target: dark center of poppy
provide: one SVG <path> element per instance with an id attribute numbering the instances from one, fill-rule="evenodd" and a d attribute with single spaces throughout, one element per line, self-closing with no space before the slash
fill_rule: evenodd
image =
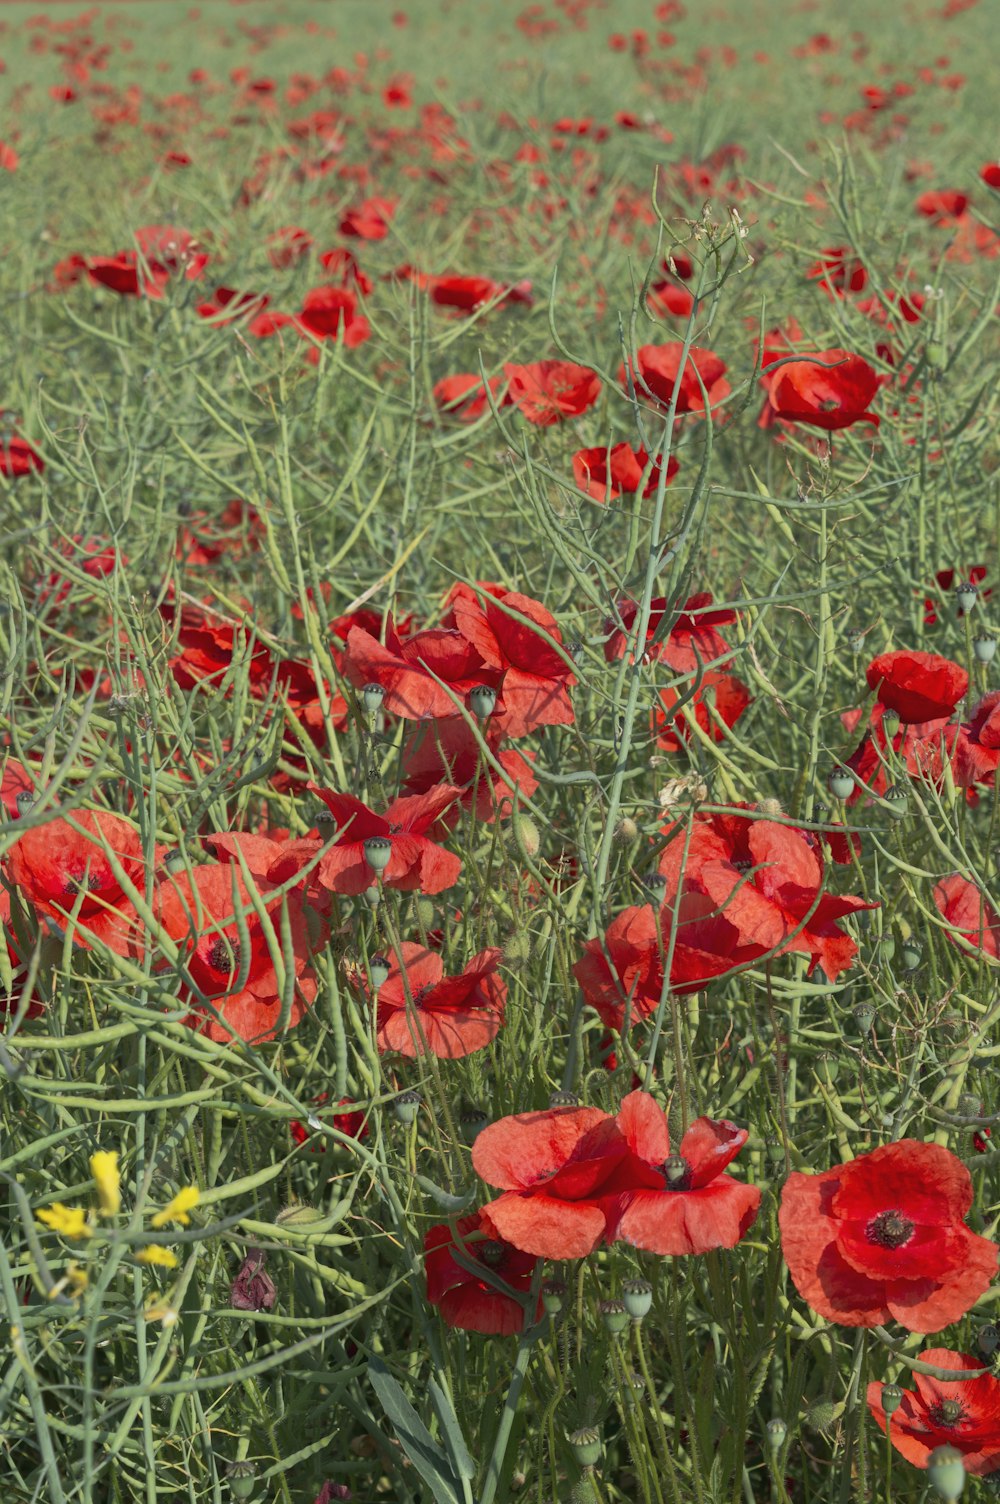
<path id="1" fill-rule="evenodd" d="M 950 1398 L 936 1402 L 930 1409 L 929 1414 L 930 1418 L 935 1425 L 944 1428 L 954 1428 L 967 1414 L 960 1400 Z"/>
<path id="2" fill-rule="evenodd" d="M 692 1166 L 680 1155 L 672 1154 L 663 1162 L 661 1169 L 666 1185 L 666 1190 L 677 1191 L 684 1191 L 690 1188 L 692 1176 Z"/>
<path id="3" fill-rule="evenodd" d="M 493 1269 L 500 1269 L 506 1257 L 507 1246 L 503 1241 L 491 1239 L 479 1243 L 479 1260 Z"/>
<path id="4" fill-rule="evenodd" d="M 420 987 L 413 997 L 413 1002 L 415 1007 L 420 1007 L 432 990 L 433 984 L 428 983 Z"/>
<path id="5" fill-rule="evenodd" d="M 67 875 L 64 885 L 63 892 L 67 895 L 77 895 L 82 892 L 92 892 L 100 890 L 103 884 L 100 876 L 91 871 L 86 873 L 80 873 L 76 875 Z"/>
<path id="6" fill-rule="evenodd" d="M 880 1213 L 868 1222 L 865 1229 L 865 1235 L 868 1241 L 890 1250 L 896 1249 L 906 1244 L 914 1233 L 914 1223 L 897 1210 L 893 1209 Z"/>
<path id="7" fill-rule="evenodd" d="M 208 953 L 207 960 L 209 965 L 218 972 L 227 976 L 239 970 L 241 959 L 241 947 L 238 940 L 233 941 L 224 936 L 218 936 Z"/>
<path id="8" fill-rule="evenodd" d="M 402 830 L 402 824 L 395 822 L 389 822 L 389 831 L 390 835 L 399 834 Z"/>
<path id="9" fill-rule="evenodd" d="M 739 873 L 744 874 L 751 870 L 753 864 L 750 859 L 741 859 L 733 859 L 732 865 Z"/>

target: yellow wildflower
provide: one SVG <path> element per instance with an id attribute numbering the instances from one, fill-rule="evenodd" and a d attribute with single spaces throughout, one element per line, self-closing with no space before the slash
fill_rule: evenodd
<path id="1" fill-rule="evenodd" d="M 69 1239 L 85 1239 L 92 1236 L 92 1229 L 86 1219 L 85 1209 L 80 1207 L 68 1207 L 61 1203 L 54 1203 L 52 1206 L 36 1211 L 36 1218 L 54 1231 Z"/>
<path id="2" fill-rule="evenodd" d="M 200 1195 L 198 1188 L 194 1186 L 188 1186 L 183 1188 L 175 1195 L 167 1206 L 153 1216 L 151 1225 L 155 1229 L 160 1229 L 170 1222 L 175 1221 L 185 1226 L 190 1224 L 189 1211 L 198 1203 Z"/>
<path id="3" fill-rule="evenodd" d="M 119 1212 L 121 1204 L 120 1187 L 120 1173 L 118 1167 L 118 1155 L 116 1151 L 97 1151 L 90 1158 L 90 1168 L 96 1184 L 100 1213 L 103 1217 L 113 1217 Z"/>
<path id="4" fill-rule="evenodd" d="M 138 1261 L 145 1264 L 158 1266 L 171 1269 L 177 1267 L 178 1260 L 175 1254 L 169 1249 L 160 1245 L 150 1245 L 138 1251 L 135 1256 Z"/>

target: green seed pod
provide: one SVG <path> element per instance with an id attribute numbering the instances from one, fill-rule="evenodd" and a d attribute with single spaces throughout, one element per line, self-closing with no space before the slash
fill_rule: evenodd
<path id="1" fill-rule="evenodd" d="M 226 1475 L 231 1496 L 234 1500 L 243 1501 L 250 1499 L 254 1491 L 257 1469 L 256 1464 L 247 1460 L 230 1463 L 226 1471 Z"/>
<path id="2" fill-rule="evenodd" d="M 296 1201 L 281 1209 L 276 1215 L 275 1222 L 279 1225 L 288 1225 L 294 1227 L 307 1226 L 323 1219 L 323 1213 L 306 1203 Z"/>
<path id="3" fill-rule="evenodd" d="M 889 1417 L 899 1408 L 903 1398 L 903 1392 L 900 1386 L 893 1382 L 883 1384 L 881 1392 L 881 1401 L 884 1414 Z"/>
<path id="4" fill-rule="evenodd" d="M 497 701 L 497 690 L 485 684 L 479 684 L 472 687 L 469 693 L 469 701 L 472 714 L 480 721 L 485 721 L 492 715 Z"/>
<path id="5" fill-rule="evenodd" d="M 364 856 L 367 863 L 377 875 L 383 873 L 389 864 L 392 854 L 392 842 L 389 836 L 374 836 L 366 839 L 363 843 Z"/>
<path id="6" fill-rule="evenodd" d="M 27 790 L 22 790 L 17 794 L 16 801 L 16 808 L 18 816 L 23 816 L 27 815 L 38 801 L 35 795 Z"/>
<path id="7" fill-rule="evenodd" d="M 876 1009 L 871 1002 L 864 1001 L 857 1004 L 852 1011 L 855 1022 L 860 1033 L 866 1035 L 871 1032 L 877 1016 Z"/>
<path id="8" fill-rule="evenodd" d="M 520 929 L 509 936 L 503 947 L 503 961 L 506 966 L 513 969 L 522 968 L 531 958 L 532 951 L 530 938 L 526 930 Z"/>
<path id="9" fill-rule="evenodd" d="M 550 1108 L 571 1107 L 575 1107 L 580 1105 L 580 1100 L 577 1094 L 570 1091 L 562 1090 L 558 1090 L 550 1093 L 549 1104 Z"/>
<path id="10" fill-rule="evenodd" d="M 369 976 L 373 990 L 377 992 L 388 978 L 391 968 L 388 958 L 382 954 L 376 954 L 369 959 Z"/>
<path id="11" fill-rule="evenodd" d="M 846 800 L 853 791 L 855 784 L 854 777 L 849 768 L 840 765 L 833 768 L 829 775 L 827 781 L 828 787 L 832 795 L 839 800 Z"/>
<path id="12" fill-rule="evenodd" d="M 411 1090 L 402 1093 L 397 1096 L 393 1105 L 397 1119 L 406 1126 L 415 1123 L 421 1104 L 421 1097 L 419 1093 Z"/>
<path id="13" fill-rule="evenodd" d="M 488 1114 L 479 1109 L 471 1109 L 461 1114 L 459 1121 L 459 1131 L 464 1143 L 471 1146 L 482 1130 L 489 1122 Z"/>
<path id="14" fill-rule="evenodd" d="M 360 698 L 364 709 L 368 714 L 373 715 L 381 708 L 385 694 L 384 688 L 379 684 L 373 682 L 365 685 L 362 690 Z"/>
<path id="15" fill-rule="evenodd" d="M 955 597 L 958 614 L 962 616 L 970 614 L 974 609 L 978 600 L 979 592 L 977 587 L 972 581 L 965 581 L 958 584 L 955 589 Z"/>
<path id="16" fill-rule="evenodd" d="M 991 1323 L 981 1327 L 977 1335 L 976 1344 L 979 1351 L 985 1359 L 991 1360 L 1000 1348 L 1000 1328 Z"/>
<path id="17" fill-rule="evenodd" d="M 936 340 L 930 340 L 925 348 L 925 358 L 928 368 L 933 372 L 941 372 L 946 368 L 948 357 L 947 349 L 943 342 Z"/>
<path id="18" fill-rule="evenodd" d="M 883 715 L 882 722 L 882 728 L 886 736 L 891 740 L 900 733 L 900 718 L 898 714 L 894 709 L 886 708 Z"/>
<path id="19" fill-rule="evenodd" d="M 362 896 L 367 906 L 373 910 L 377 908 L 381 900 L 381 891 L 378 883 L 373 883 L 370 887 L 365 890 Z"/>
<path id="20" fill-rule="evenodd" d="M 904 972 L 913 972 L 921 965 L 922 953 L 918 946 L 911 941 L 904 942 L 901 953 L 901 959 Z"/>
<path id="21" fill-rule="evenodd" d="M 649 1312 L 652 1306 L 653 1292 L 652 1284 L 645 1280 L 636 1278 L 625 1281 L 622 1288 L 622 1296 L 626 1312 L 633 1321 L 640 1322 Z"/>
<path id="22" fill-rule="evenodd" d="M 996 638 L 980 635 L 973 640 L 973 649 L 977 661 L 984 665 L 992 662 L 995 656 L 997 647 Z"/>
<path id="23" fill-rule="evenodd" d="M 895 953 L 896 945 L 895 937 L 891 933 L 887 932 L 881 935 L 878 942 L 878 960 L 885 963 L 891 962 Z"/>
<path id="24" fill-rule="evenodd" d="M 624 1331 L 628 1324 L 628 1317 L 624 1302 L 619 1300 L 604 1300 L 599 1303 L 598 1309 L 607 1330 L 613 1335 L 617 1335 Z"/>
<path id="25" fill-rule="evenodd" d="M 527 815 L 518 814 L 511 820 L 511 828 L 517 848 L 531 861 L 539 854 L 541 840 L 537 826 Z"/>
<path id="26" fill-rule="evenodd" d="M 821 1433 L 827 1431 L 843 1413 L 844 1407 L 843 1402 L 827 1401 L 815 1402 L 805 1413 L 803 1418 L 806 1425 L 811 1429 Z"/>
<path id="27" fill-rule="evenodd" d="M 886 810 L 893 818 L 900 819 L 906 815 L 908 808 L 908 790 L 902 785 L 894 785 L 886 790 L 884 797 Z"/>
<path id="28" fill-rule="evenodd" d="M 568 1440 L 577 1463 L 582 1467 L 589 1468 L 595 1466 L 601 1456 L 601 1442 L 599 1430 L 592 1427 L 584 1427 L 569 1435 Z"/>
<path id="29" fill-rule="evenodd" d="M 174 873 L 185 870 L 186 865 L 185 853 L 179 848 L 172 848 L 163 855 L 162 864 L 168 873 Z"/>
<path id="30" fill-rule="evenodd" d="M 927 1469 L 930 1482 L 937 1493 L 948 1504 L 954 1504 L 961 1496 L 965 1481 L 965 1468 L 962 1454 L 956 1448 L 949 1446 L 942 1446 L 935 1449 L 930 1455 Z"/>
<path id="31" fill-rule="evenodd" d="M 541 1295 L 543 1308 L 548 1315 L 555 1316 L 559 1314 L 563 1307 L 567 1291 L 566 1283 L 562 1280 L 554 1278 L 543 1282 L 541 1289 Z"/>
<path id="32" fill-rule="evenodd" d="M 646 884 L 650 897 L 650 902 L 655 906 L 659 906 L 662 902 L 666 891 L 667 881 L 665 874 L 654 872 L 646 879 Z"/>
<path id="33" fill-rule="evenodd" d="M 787 1437 L 787 1426 L 783 1419 L 775 1418 L 767 1423 L 767 1440 L 772 1451 L 778 1452 L 784 1444 Z"/>

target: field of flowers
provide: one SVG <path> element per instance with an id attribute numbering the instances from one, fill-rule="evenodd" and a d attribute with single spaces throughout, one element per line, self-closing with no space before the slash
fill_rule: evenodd
<path id="1" fill-rule="evenodd" d="M 490 0 L 222 0 L 0 7 L 0 775 L 0 1499 L 3 1504 L 517 1504 L 902 1504 L 1000 1495 L 1000 1091 L 1000 765 L 999 144 L 995 131 L 996 15 L 978 1 Z"/>

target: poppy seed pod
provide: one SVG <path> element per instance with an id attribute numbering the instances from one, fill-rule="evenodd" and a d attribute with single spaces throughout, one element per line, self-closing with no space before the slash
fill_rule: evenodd
<path id="1" fill-rule="evenodd" d="M 943 342 L 936 340 L 932 340 L 925 346 L 925 357 L 927 365 L 930 371 L 935 372 L 943 371 L 947 364 L 948 356 L 947 349 Z"/>
<path id="2" fill-rule="evenodd" d="M 776 1417 L 767 1423 L 767 1437 L 768 1443 L 772 1450 L 776 1452 L 783 1446 L 787 1436 L 787 1426 L 783 1419 Z"/>
<path id="3" fill-rule="evenodd" d="M 541 1289 L 541 1295 L 543 1307 L 546 1313 L 552 1317 L 558 1315 L 562 1309 L 567 1292 L 567 1287 L 564 1281 L 557 1279 L 550 1279 L 543 1282 Z"/>
<path id="4" fill-rule="evenodd" d="M 927 1470 L 931 1484 L 940 1497 L 948 1504 L 952 1504 L 960 1498 L 965 1482 L 965 1467 L 962 1455 L 956 1448 L 949 1446 L 940 1446 L 931 1453 Z"/>
<path id="5" fill-rule="evenodd" d="M 902 948 L 901 957 L 904 972 L 909 973 L 915 971 L 921 963 L 922 953 L 918 945 L 912 942 L 905 942 Z"/>
<path id="6" fill-rule="evenodd" d="M 837 766 L 830 773 L 827 780 L 828 787 L 833 796 L 839 800 L 846 800 L 854 790 L 854 778 L 850 770 L 843 766 Z"/>
<path id="7" fill-rule="evenodd" d="M 231 1463 L 226 1471 L 226 1475 L 231 1497 L 235 1500 L 244 1501 L 250 1499 L 254 1491 L 257 1469 L 255 1463 L 246 1460 Z"/>
<path id="8" fill-rule="evenodd" d="M 903 785 L 894 785 L 886 790 L 884 797 L 885 805 L 888 812 L 892 817 L 898 819 L 903 817 L 907 813 L 908 805 L 908 792 Z"/>
<path id="9" fill-rule="evenodd" d="M 628 1324 L 628 1316 L 624 1302 L 619 1300 L 604 1300 L 599 1303 L 599 1311 L 607 1331 L 613 1335 L 617 1335 L 624 1331 Z"/>
<path id="10" fill-rule="evenodd" d="M 363 843 L 364 857 L 369 866 L 378 874 L 383 873 L 388 866 L 392 855 L 392 842 L 389 836 L 373 836 L 366 839 Z"/>
<path id="11" fill-rule="evenodd" d="M 470 709 L 478 721 L 485 721 L 492 715 L 497 701 L 497 692 L 495 688 L 485 684 L 477 684 L 470 689 L 469 694 Z"/>
<path id="12" fill-rule="evenodd" d="M 959 615 L 966 615 L 972 612 L 977 602 L 979 593 L 976 585 L 970 581 L 959 582 L 955 589 L 956 603 Z"/>
<path id="13" fill-rule="evenodd" d="M 567 1439 L 577 1462 L 581 1467 L 590 1468 L 596 1465 L 601 1455 L 601 1444 L 599 1431 L 592 1427 L 584 1427 L 571 1434 Z"/>
<path id="14" fill-rule="evenodd" d="M 558 1090 L 550 1093 L 549 1104 L 549 1108 L 574 1107 L 579 1105 L 579 1097 L 573 1092 L 562 1090 Z"/>
<path id="15" fill-rule="evenodd" d="M 459 1131 L 463 1141 L 467 1145 L 473 1144 L 481 1131 L 486 1127 L 489 1121 L 488 1115 L 480 1109 L 473 1109 L 461 1114 L 459 1121 Z"/>
<path id="16" fill-rule="evenodd" d="M 973 642 L 973 650 L 977 661 L 985 665 L 991 663 L 995 657 L 997 645 L 994 638 L 986 636 L 977 636 Z"/>
<path id="17" fill-rule="evenodd" d="M 659 905 L 664 897 L 667 885 L 667 879 L 665 874 L 658 872 L 652 872 L 647 879 L 646 885 L 650 895 L 650 901 L 655 905 Z"/>
<path id="18" fill-rule="evenodd" d="M 377 883 L 373 883 L 364 892 L 362 896 L 369 908 L 373 909 L 377 908 L 381 900 L 381 892 Z"/>
<path id="19" fill-rule="evenodd" d="M 869 1002 L 862 1002 L 853 1007 L 853 1015 L 859 1031 L 862 1035 L 866 1035 L 872 1030 L 876 1017 L 876 1008 Z"/>
<path id="20" fill-rule="evenodd" d="M 376 954 L 369 959 L 369 974 L 372 986 L 377 991 L 387 979 L 391 969 L 389 960 L 383 954 Z"/>
<path id="21" fill-rule="evenodd" d="M 976 1346 L 986 1360 L 991 1360 L 1000 1348 L 1000 1329 L 995 1324 L 991 1323 L 981 1327 L 977 1335 Z"/>
<path id="22" fill-rule="evenodd" d="M 16 801 L 16 807 L 18 816 L 24 816 L 28 814 L 37 802 L 36 796 L 27 790 L 22 790 L 17 794 Z"/>
<path id="23" fill-rule="evenodd" d="M 421 1104 L 421 1098 L 419 1093 L 411 1090 L 402 1093 L 397 1096 L 393 1105 L 397 1119 L 406 1126 L 415 1123 Z"/>
<path id="24" fill-rule="evenodd" d="M 365 684 L 361 692 L 361 698 L 364 709 L 368 714 L 373 715 L 380 709 L 385 696 L 385 690 L 380 684 L 373 682 Z"/>
<path id="25" fill-rule="evenodd" d="M 648 1314 L 652 1304 L 653 1292 L 652 1285 L 647 1281 L 640 1279 L 630 1279 L 625 1282 L 622 1289 L 622 1296 L 626 1311 L 633 1321 L 639 1322 Z"/>
<path id="26" fill-rule="evenodd" d="M 892 1415 L 899 1408 L 903 1398 L 903 1391 L 897 1383 L 887 1383 L 882 1386 L 881 1393 L 881 1402 L 884 1413 L 887 1417 Z"/>

